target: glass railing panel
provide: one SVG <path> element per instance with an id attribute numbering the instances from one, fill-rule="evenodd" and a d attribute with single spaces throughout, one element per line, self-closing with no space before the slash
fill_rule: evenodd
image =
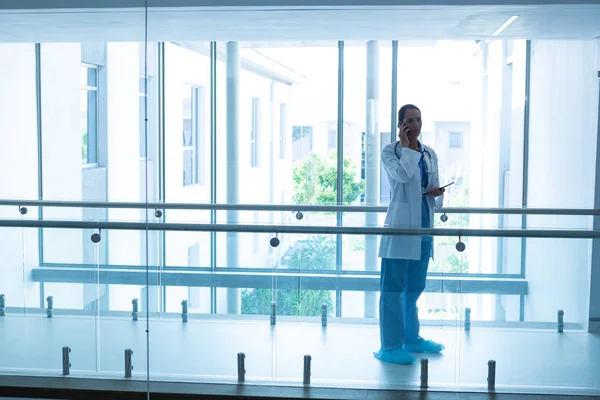
<path id="1" fill-rule="evenodd" d="M 100 310 L 109 311 L 110 303 L 110 289 L 109 282 L 100 283 L 99 258 L 101 236 L 81 237 L 81 230 L 65 229 L 54 229 L 52 234 L 54 241 L 43 241 L 44 248 L 60 242 L 63 249 L 80 249 L 77 253 L 70 256 L 79 255 L 79 262 L 66 266 L 62 264 L 34 266 L 24 275 L 29 286 L 39 286 L 38 304 L 27 309 L 27 330 L 35 335 L 25 335 L 27 345 L 32 349 L 31 355 L 32 368 L 70 374 L 100 372 L 101 348 Z M 90 264 L 81 265 L 82 246 L 85 239 L 91 243 Z M 38 254 L 38 242 L 29 248 L 32 254 Z M 78 238 L 72 236 L 79 233 Z"/>
<path id="2" fill-rule="evenodd" d="M 329 346 L 327 328 L 335 319 L 337 307 L 336 291 L 331 289 L 335 288 L 336 248 L 335 235 L 313 235 L 301 234 L 293 246 L 293 251 L 287 260 L 281 259 L 290 276 L 286 277 L 287 285 L 280 281 L 277 293 L 278 301 L 277 305 L 279 317 L 276 325 L 277 339 L 275 343 L 276 367 L 276 379 L 291 382 L 304 382 L 305 368 L 310 368 L 308 364 L 312 365 L 311 379 L 316 380 L 323 379 L 323 372 L 334 364 L 334 359 L 327 354 L 327 349 L 334 350 L 336 346 Z M 329 367 L 324 364 L 328 358 Z"/>
<path id="3" fill-rule="evenodd" d="M 199 322 L 211 338 L 206 340 L 204 351 L 218 359 L 214 366 L 204 366 L 202 374 L 207 375 L 228 377 L 225 379 L 238 379 L 237 358 L 242 357 L 245 367 L 247 381 L 271 379 L 273 375 L 273 346 L 275 335 L 275 326 L 271 324 L 271 317 L 276 322 L 279 316 L 276 305 L 272 315 L 273 304 L 277 302 L 278 277 L 276 276 L 280 267 L 280 249 L 286 241 L 285 236 L 266 233 L 216 233 L 217 269 L 210 273 L 210 279 L 214 284 L 211 301 L 213 315 L 200 317 Z"/>
<path id="4" fill-rule="evenodd" d="M 27 345 L 35 340 L 36 334 L 28 329 L 28 309 L 35 310 L 40 300 L 38 289 L 36 294 L 35 284 L 30 284 L 28 268 L 32 267 L 26 260 L 25 252 L 27 247 L 25 229 L 21 227 L 5 227 L 0 229 L 0 234 L 3 252 L 6 262 L 0 285 L 0 324 L 4 337 L 2 349 L 6 357 L 2 357 L 0 364 L 1 369 L 7 371 L 27 369 L 39 367 L 35 361 L 35 352 Z M 2 209 L 2 215 L 4 219 L 22 220 L 23 216 L 19 214 L 19 210 Z"/>
<path id="5" fill-rule="evenodd" d="M 300 238 L 290 245 L 290 234 L 259 233 L 258 253 L 240 254 L 240 249 L 253 238 L 254 232 L 237 232 L 237 247 L 216 248 L 221 264 L 215 271 L 197 268 L 171 268 L 160 273 L 159 266 L 142 267 L 110 265 L 36 266 L 27 249 L 37 246 L 36 228 L 26 228 L 23 234 L 13 234 L 17 253 L 26 254 L 18 273 L 26 279 L 19 302 L 27 306 L 27 315 L 18 304 L 1 320 L 4 325 L 21 317 L 25 325 L 14 328 L 33 349 L 44 343 L 44 349 L 12 367 L 60 371 L 62 346 L 69 346 L 73 374 L 95 372 L 112 375 L 123 374 L 123 354 L 126 349 L 133 350 L 134 376 L 146 376 L 146 310 L 150 308 L 150 337 L 152 355 L 165 363 L 152 367 L 156 374 L 186 381 L 199 378 L 229 382 L 237 380 L 237 353 L 244 353 L 248 382 L 275 379 L 280 382 L 301 382 L 304 378 L 304 356 L 311 355 L 311 383 L 351 387 L 419 387 L 421 359 L 428 358 L 430 387 L 460 386 L 469 387 L 486 385 L 488 360 L 497 361 L 497 386 L 564 387 L 575 381 L 579 387 L 595 388 L 587 372 L 579 378 L 555 379 L 559 385 L 547 380 L 518 378 L 515 372 L 503 372 L 511 359 L 496 350 L 495 337 L 533 354 L 528 367 L 533 370 L 545 356 L 533 349 L 536 336 L 554 350 L 556 361 L 569 356 L 561 343 L 567 340 L 594 353 L 594 338 L 586 333 L 591 239 L 525 238 L 525 277 L 463 273 L 455 270 L 435 270 L 437 258 L 469 256 L 472 237 L 464 238 L 465 250 L 448 245 L 448 255 L 441 257 L 439 247 L 434 250 L 434 259 L 429 261 L 426 285 L 416 304 L 421 336 L 446 346 L 440 354 L 417 354 L 414 364 L 406 370 L 373 357 L 380 345 L 380 298 L 381 258 L 376 254 L 377 270 L 364 269 L 365 256 L 362 252 L 363 270 L 340 271 L 346 255 L 339 246 L 358 235 L 338 235 L 294 234 Z M 238 250 L 239 260 L 255 260 L 262 257 L 263 267 L 228 267 L 227 250 Z M 42 324 L 40 331 L 51 329 L 47 336 L 28 334 L 30 324 Z M 298 246 L 302 253 L 284 263 L 285 254 Z M 164 345 L 161 338 L 182 335 L 177 344 Z M 216 244 L 227 243 L 227 233 L 216 233 Z M 593 370 L 593 358 L 587 356 L 580 362 Z M 83 237 L 97 246 L 111 229 L 100 231 L 99 243 Z M 339 365 L 340 354 L 355 361 Z M 562 333 L 557 333 L 559 314 L 564 324 Z M 197 362 L 208 357 L 218 360 L 211 364 Z M 137 322 L 133 317 L 135 299 L 138 307 Z M 275 302 L 275 324 L 270 320 Z M 77 329 L 87 332 L 84 336 L 77 334 Z M 43 297 L 35 288 L 44 288 Z M 13 294 L 4 301 L 15 301 Z M 47 309 L 50 296 L 52 309 Z"/>
<path id="6" fill-rule="evenodd" d="M 168 269 L 194 268 L 209 269 L 211 265 L 211 236 L 210 232 L 187 231 L 178 231 L 176 232 L 158 232 L 157 234 L 150 232 L 151 236 L 148 240 L 164 240 L 165 252 L 164 252 L 166 267 Z M 200 210 L 165 210 L 162 220 L 167 223 L 190 224 L 210 224 L 211 220 L 211 212 Z"/>
<path id="7" fill-rule="evenodd" d="M 460 335 L 461 350 L 459 384 L 468 387 L 487 385 L 488 374 L 492 373 L 496 387 L 524 387 L 536 391 L 544 391 L 549 387 L 558 388 L 599 389 L 590 369 L 594 369 L 592 358 L 599 354 L 600 348 L 594 337 L 587 332 L 589 301 L 589 279 L 591 239 L 526 238 L 524 250 L 524 277 L 487 283 L 488 287 L 462 286 L 464 309 L 470 311 L 470 330 L 461 330 Z M 576 362 L 572 360 L 574 348 L 586 348 Z M 502 343 L 511 351 L 500 351 L 496 343 Z M 576 363 L 577 367 L 567 371 L 562 367 Z M 513 362 L 518 352 L 519 363 Z"/>

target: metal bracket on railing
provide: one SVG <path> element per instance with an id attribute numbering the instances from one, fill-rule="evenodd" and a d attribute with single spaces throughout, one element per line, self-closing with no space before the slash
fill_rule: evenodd
<path id="1" fill-rule="evenodd" d="M 28 209 L 25 207 L 23 207 L 19 206 L 19 213 L 22 215 L 26 215 L 28 213 Z"/>
<path id="2" fill-rule="evenodd" d="M 280 244 L 280 240 L 277 236 L 270 239 L 270 245 L 275 248 L 276 246 L 277 248 Z"/>
<path id="3" fill-rule="evenodd" d="M 126 349 L 124 354 L 125 356 L 125 368 L 124 366 L 125 377 L 128 378 L 132 377 L 132 373 L 133 367 L 132 360 L 133 350 L 131 349 Z"/>
<path id="4" fill-rule="evenodd" d="M 303 213 L 300 211 L 299 210 L 296 214 L 296 219 L 301 220 L 303 219 Z"/>
<path id="5" fill-rule="evenodd" d="M 66 346 L 62 348 L 62 363 L 63 375 L 69 375 L 70 373 L 70 369 L 71 365 L 70 360 L 70 355 L 71 351 L 70 347 Z"/>
<path id="6" fill-rule="evenodd" d="M 245 365 L 245 353 L 241 352 L 237 354 L 237 361 L 238 381 L 240 382 L 244 382 L 245 380 L 245 372 L 246 374 Z"/>
<path id="7" fill-rule="evenodd" d="M 4 294 L 0 294 L 0 316 L 5 316 L 5 296 Z"/>
<path id="8" fill-rule="evenodd" d="M 321 323 L 323 327 L 327 326 L 328 318 L 328 305 L 324 303 L 321 307 Z"/>
<path id="9" fill-rule="evenodd" d="M 272 302 L 271 307 L 270 323 L 271 325 L 275 325 L 276 323 L 276 308 L 277 310 L 276 302 Z"/>
<path id="10" fill-rule="evenodd" d="M 465 310 L 465 318 L 464 327 L 465 331 L 470 331 L 471 325 L 471 309 L 467 307 Z"/>
<path id="11" fill-rule="evenodd" d="M 445 223 L 446 222 L 448 221 L 448 215 L 447 217 L 446 213 L 445 213 L 440 216 L 440 220 Z"/>
<path id="12" fill-rule="evenodd" d="M 132 313 L 131 313 L 133 322 L 138 320 L 138 299 L 133 299 L 132 302 Z"/>
<path id="13" fill-rule="evenodd" d="M 562 310 L 558 310 L 557 316 L 558 318 L 557 323 L 558 321 L 557 326 L 558 332 L 561 333 L 564 331 L 564 311 Z"/>
<path id="14" fill-rule="evenodd" d="M 427 358 L 423 358 L 422 360 L 421 358 L 421 373 L 420 377 L 421 381 L 420 388 L 425 389 L 429 388 L 428 387 L 428 360 Z"/>
<path id="15" fill-rule="evenodd" d="M 187 300 L 183 300 L 181 303 L 182 307 L 182 312 L 181 316 L 182 318 L 182 322 L 188 322 L 188 302 Z"/>
<path id="16" fill-rule="evenodd" d="M 464 242 L 462 242 L 462 240 L 461 236 L 459 236 L 459 240 L 457 244 L 456 245 L 456 250 L 460 252 L 463 252 L 466 248 L 466 246 Z"/>
<path id="17" fill-rule="evenodd" d="M 99 243 L 101 240 L 101 230 L 98 231 L 98 232 L 91 235 L 91 241 L 94 243 Z"/>
<path id="18" fill-rule="evenodd" d="M 488 379 L 487 377 L 488 385 L 488 389 L 491 390 L 495 390 L 496 374 L 496 361 L 494 360 L 489 360 L 488 363 Z"/>
<path id="19" fill-rule="evenodd" d="M 48 296 L 46 300 L 47 300 L 47 316 L 48 318 L 52 318 L 53 316 L 53 296 Z"/>
<path id="20" fill-rule="evenodd" d="M 305 355 L 304 358 L 303 380 L 304 385 L 305 384 L 310 384 L 311 374 L 311 361 L 312 357 L 309 355 Z"/>
<path id="21" fill-rule="evenodd" d="M 164 215 L 163 214 L 162 210 L 158 209 L 156 209 L 154 214 L 156 218 L 160 218 Z"/>

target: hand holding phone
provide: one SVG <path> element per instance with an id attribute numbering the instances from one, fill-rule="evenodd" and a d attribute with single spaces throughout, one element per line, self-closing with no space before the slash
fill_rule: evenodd
<path id="1" fill-rule="evenodd" d="M 436 189 L 432 189 L 428 192 L 423 194 L 424 195 L 433 194 L 431 195 L 437 196 L 441 195 L 444 191 L 445 193 L 445 188 L 455 183 L 454 181 L 450 183 L 441 187 L 439 187 Z"/>
<path id="2" fill-rule="evenodd" d="M 402 123 L 399 128 L 400 131 L 398 135 L 400 141 L 403 147 L 407 147 L 409 146 L 409 142 L 408 135 L 410 131 L 406 124 Z"/>

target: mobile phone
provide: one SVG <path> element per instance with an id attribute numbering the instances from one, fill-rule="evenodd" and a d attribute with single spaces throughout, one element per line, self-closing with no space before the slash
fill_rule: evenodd
<path id="1" fill-rule="evenodd" d="M 401 129 L 404 124 L 404 123 L 403 119 L 401 122 L 400 120 L 398 125 L 400 129 Z M 410 133 L 410 128 L 406 127 L 405 133 L 406 131 L 407 137 Z"/>

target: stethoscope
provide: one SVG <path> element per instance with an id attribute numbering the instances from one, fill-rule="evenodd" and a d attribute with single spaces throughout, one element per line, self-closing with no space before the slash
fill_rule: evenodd
<path id="1" fill-rule="evenodd" d="M 429 169 L 430 171 L 432 169 L 430 167 L 432 158 L 431 159 L 431 154 L 427 151 L 423 145 L 421 145 L 421 152 L 420 150 L 421 156 L 425 169 L 424 174 L 428 174 Z M 400 146 L 400 141 L 397 141 L 394 147 L 394 152 L 398 159 L 400 159 L 400 156 L 397 150 L 399 144 Z M 425 156 L 426 153 L 429 159 L 429 164 Z"/>
<path id="2" fill-rule="evenodd" d="M 421 145 L 422 150 L 421 152 L 421 156 L 424 161 L 425 161 L 426 167 L 428 167 L 427 162 L 424 157 L 424 156 L 426 153 L 429 158 L 430 163 L 431 161 L 431 154 L 425 149 L 423 145 Z M 400 141 L 397 141 L 394 147 L 394 152 L 398 159 L 400 159 L 400 156 L 397 150 L 399 144 L 400 146 Z"/>

